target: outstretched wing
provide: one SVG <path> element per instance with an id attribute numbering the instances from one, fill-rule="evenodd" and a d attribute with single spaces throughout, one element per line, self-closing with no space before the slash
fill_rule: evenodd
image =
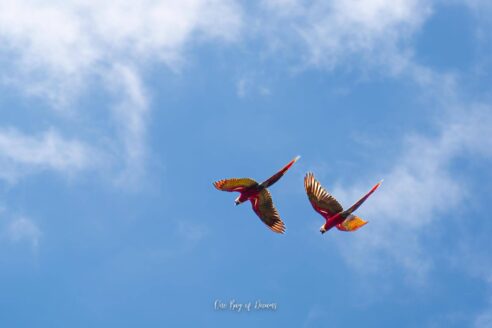
<path id="1" fill-rule="evenodd" d="M 233 178 L 231 179 L 224 179 L 214 182 L 213 185 L 219 190 L 231 192 L 235 191 L 240 192 L 247 188 L 252 187 L 259 184 L 254 180 L 249 178 Z"/>
<path id="2" fill-rule="evenodd" d="M 335 198 L 324 189 L 321 185 L 314 177 L 313 173 L 309 172 L 305 177 L 304 182 L 306 192 L 310 201 L 312 205 L 315 210 L 326 218 L 334 215 L 344 210 Z"/>
<path id="3" fill-rule="evenodd" d="M 353 212 L 364 203 L 371 194 L 377 189 L 378 189 L 382 182 L 381 180 L 379 183 L 378 183 L 364 196 L 348 209 L 344 212 L 347 214 L 351 214 Z"/>
<path id="4" fill-rule="evenodd" d="M 341 223 L 337 225 L 336 226 L 337 229 L 343 231 L 347 231 L 352 232 L 350 231 L 355 231 L 363 226 L 369 222 L 363 220 L 359 217 L 354 215 L 351 215 Z"/>
<path id="5" fill-rule="evenodd" d="M 252 204 L 253 209 L 262 221 L 273 231 L 277 233 L 285 233 L 285 226 L 279 215 L 278 211 L 274 206 L 270 193 L 267 189 L 263 189 L 256 197 L 250 199 Z"/>
<path id="6" fill-rule="evenodd" d="M 272 185 L 279 180 L 294 163 L 298 160 L 299 160 L 300 156 L 298 156 L 292 160 L 280 170 L 275 174 L 261 184 L 264 188 L 266 188 Z"/>

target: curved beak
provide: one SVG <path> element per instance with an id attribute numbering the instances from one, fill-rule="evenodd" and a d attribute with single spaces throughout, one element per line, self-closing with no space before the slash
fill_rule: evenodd
<path id="1" fill-rule="evenodd" d="M 240 204 L 240 202 L 236 200 L 235 199 L 235 204 L 236 206 Z"/>

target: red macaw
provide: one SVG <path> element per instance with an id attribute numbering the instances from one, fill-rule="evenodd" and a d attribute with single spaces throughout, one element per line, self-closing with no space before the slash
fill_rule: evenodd
<path id="1" fill-rule="evenodd" d="M 363 197 L 348 209 L 344 211 L 342 207 L 334 197 L 326 191 L 314 177 L 313 173 L 309 173 L 305 176 L 304 183 L 306 192 L 313 208 L 325 218 L 326 222 L 321 226 L 320 231 L 322 234 L 334 227 L 342 231 L 354 231 L 369 223 L 352 214 L 381 184 L 382 180 L 378 183 Z"/>
<path id="2" fill-rule="evenodd" d="M 263 222 L 273 231 L 277 233 L 285 233 L 285 226 L 279 215 L 278 211 L 274 206 L 271 196 L 267 188 L 279 180 L 285 173 L 301 156 L 297 156 L 278 172 L 259 185 L 255 180 L 248 178 L 239 178 L 225 179 L 212 183 L 219 190 L 231 192 L 235 191 L 241 194 L 235 199 L 235 204 L 238 205 L 250 199 L 254 211 Z"/>

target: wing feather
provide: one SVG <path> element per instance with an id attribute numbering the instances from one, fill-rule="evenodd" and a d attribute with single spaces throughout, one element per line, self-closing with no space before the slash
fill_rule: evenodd
<path id="1" fill-rule="evenodd" d="M 277 210 L 274 206 L 270 193 L 267 189 L 263 189 L 257 196 L 251 199 L 253 209 L 260 219 L 273 231 L 281 234 L 285 232 L 285 226 Z"/>
<path id="2" fill-rule="evenodd" d="M 230 179 L 224 179 L 214 182 L 213 185 L 219 190 L 231 192 L 235 191 L 240 192 L 247 188 L 252 187 L 259 184 L 254 180 L 249 178 L 232 178 Z"/>
<path id="3" fill-rule="evenodd" d="M 309 172 L 305 177 L 304 182 L 306 192 L 311 203 L 314 209 L 318 212 L 325 217 L 330 217 L 344 210 L 336 199 L 324 189 L 321 185 L 314 177 L 313 173 Z"/>
<path id="4" fill-rule="evenodd" d="M 345 219 L 341 224 L 336 225 L 336 228 L 341 231 L 347 231 L 351 232 L 357 230 L 368 223 L 369 222 L 365 221 L 359 217 L 354 215 L 350 215 L 349 217 Z"/>

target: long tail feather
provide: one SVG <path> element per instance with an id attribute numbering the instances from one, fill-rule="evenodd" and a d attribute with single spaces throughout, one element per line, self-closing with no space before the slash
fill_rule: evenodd
<path id="1" fill-rule="evenodd" d="M 382 183 L 383 180 L 382 180 L 374 186 L 368 193 L 359 200 L 351 207 L 345 211 L 346 214 L 350 214 L 353 212 L 364 203 L 367 199 L 375 190 L 379 188 L 379 187 Z"/>
<path id="2" fill-rule="evenodd" d="M 291 161 L 278 172 L 274 175 L 265 181 L 260 185 L 265 188 L 266 188 L 272 185 L 279 180 L 292 165 L 298 160 L 299 160 L 300 156 L 298 156 Z"/>

